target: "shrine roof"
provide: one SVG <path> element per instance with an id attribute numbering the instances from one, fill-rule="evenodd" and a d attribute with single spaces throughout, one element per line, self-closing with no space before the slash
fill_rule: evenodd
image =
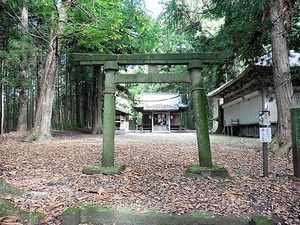
<path id="1" fill-rule="evenodd" d="M 122 109 L 118 107 L 115 108 L 117 109 L 115 109 L 117 113 L 129 115 L 131 114 L 126 110 Z"/>
<path id="2" fill-rule="evenodd" d="M 246 68 L 243 72 L 231 80 L 212 91 L 212 92 L 208 93 L 208 97 L 217 97 L 221 98 L 230 94 L 231 93 L 236 96 L 238 91 L 245 91 L 245 86 L 253 87 L 257 88 L 262 85 L 270 85 L 273 83 L 272 72 L 272 68 L 269 66 L 250 65 L 250 66 Z"/>
<path id="3" fill-rule="evenodd" d="M 273 76 L 272 67 L 268 66 L 256 65 L 250 65 L 240 74 L 231 80 L 212 91 L 212 92 L 208 93 L 208 97 L 213 98 L 223 98 L 225 102 L 231 101 L 249 93 L 259 90 L 263 87 L 274 87 L 274 83 Z M 294 87 L 300 87 L 300 77 L 299 75 L 300 67 L 298 66 L 291 67 L 292 83 Z"/>
<path id="4" fill-rule="evenodd" d="M 136 110 L 141 112 L 142 111 L 183 111 L 185 110 L 190 106 L 182 102 L 181 94 L 177 93 L 159 92 L 154 92 L 152 93 L 143 93 L 138 104 L 133 107 Z"/>

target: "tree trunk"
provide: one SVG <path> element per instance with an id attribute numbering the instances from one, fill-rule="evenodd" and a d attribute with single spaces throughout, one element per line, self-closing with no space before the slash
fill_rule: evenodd
<path id="1" fill-rule="evenodd" d="M 54 129 L 62 129 L 60 128 L 61 126 L 61 117 L 60 112 L 61 114 L 60 110 L 61 112 L 61 102 L 60 97 L 61 99 L 60 88 L 60 81 L 58 75 L 57 77 L 57 84 L 56 95 L 55 99 L 56 101 L 56 105 L 54 114 L 52 118 L 52 125 Z"/>
<path id="2" fill-rule="evenodd" d="M 272 25 L 271 35 L 272 55 L 273 76 L 275 84 L 276 97 L 277 105 L 278 116 L 277 127 L 277 132 L 273 141 L 272 146 L 273 149 L 279 148 L 281 152 L 285 152 L 291 148 L 291 137 L 290 133 L 291 129 L 290 122 L 290 109 L 293 105 L 292 99 L 293 91 L 293 85 L 292 87 L 288 52 L 289 52 L 287 41 L 287 33 L 286 29 L 284 25 L 285 19 L 285 14 L 284 10 L 286 10 L 285 4 L 285 0 L 274 0 L 270 6 L 270 18 Z"/>
<path id="3" fill-rule="evenodd" d="M 74 114 L 74 104 L 73 89 L 74 89 L 73 85 L 74 81 L 73 83 L 74 75 L 74 69 L 72 69 L 70 70 L 69 81 L 69 95 L 70 105 L 69 103 L 70 111 L 70 127 L 73 128 L 74 126 L 74 118 L 76 118 Z"/>
<path id="4" fill-rule="evenodd" d="M 29 123 L 28 129 L 30 129 L 34 127 L 33 120 L 34 122 L 35 102 L 34 98 L 35 99 L 33 87 L 31 87 L 29 94 L 30 101 L 29 103 L 28 110 L 29 108 L 28 113 L 29 116 L 28 117 L 29 122 L 28 125 Z M 33 80 L 32 82 L 34 82 Z"/>
<path id="5" fill-rule="evenodd" d="M 9 93 L 13 92 L 12 91 L 6 84 L 4 87 L 4 96 L 5 94 L 4 100 L 5 98 L 4 107 L 4 121 L 3 119 L 4 127 L 4 133 L 10 132 L 9 131 L 9 127 L 11 127 L 10 111 L 11 97 Z"/>
<path id="6" fill-rule="evenodd" d="M 65 85 L 64 102 L 64 113 L 63 111 L 64 128 L 62 129 L 68 129 L 69 117 L 69 111 L 68 94 L 69 77 L 69 66 L 66 67 L 65 81 Z"/>
<path id="7" fill-rule="evenodd" d="M 93 134 L 101 134 L 102 132 L 103 127 L 102 126 L 102 111 L 103 91 L 103 77 L 101 73 L 101 67 L 94 67 L 94 71 L 93 69 L 95 81 L 93 82 L 95 83 L 94 88 L 94 94 L 93 109 L 92 122 L 93 120 L 91 132 Z"/>
<path id="8" fill-rule="evenodd" d="M 51 126 L 52 110 L 54 94 L 57 80 L 57 77 L 60 59 L 60 51 L 61 47 L 60 40 L 65 24 L 66 18 L 66 14 L 63 2 L 58 10 L 59 20 L 56 28 L 53 28 L 49 47 L 49 51 L 47 56 L 45 65 L 44 70 L 43 78 L 39 95 L 34 123 L 34 127 L 32 132 L 26 139 L 26 141 L 30 141 L 34 140 L 39 141 L 44 141 L 52 139 L 51 130 Z"/>
<path id="9" fill-rule="evenodd" d="M 27 131 L 27 90 L 25 84 L 27 77 L 27 73 L 25 65 L 27 62 L 24 61 L 27 59 L 22 59 L 25 60 L 21 63 L 20 68 L 20 73 L 22 78 L 21 80 L 19 96 L 19 108 L 18 121 L 17 130 L 21 132 Z M 23 6 L 21 20 L 22 39 L 24 40 L 28 39 L 26 37 L 28 33 L 28 10 L 27 6 L 28 4 L 28 0 L 23 0 Z"/>
<path id="10" fill-rule="evenodd" d="M 86 78 L 81 87 L 81 92 L 82 96 L 81 98 L 82 102 L 81 107 L 82 105 L 81 113 L 82 111 L 82 123 L 83 127 L 85 127 L 90 128 L 89 124 L 90 120 L 90 111 L 91 111 L 89 107 L 90 106 L 89 101 L 89 93 L 88 86 Z M 82 78 L 83 80 L 83 77 Z"/>
<path id="11" fill-rule="evenodd" d="M 27 77 L 27 73 L 24 67 L 22 70 L 21 68 L 22 79 L 20 87 L 19 96 L 19 105 L 18 122 L 17 129 L 20 133 L 21 132 L 27 131 L 27 90 L 25 85 L 24 84 L 25 80 Z"/>
<path id="12" fill-rule="evenodd" d="M 0 84 L 0 92 L 1 96 L 0 100 L 1 104 L 0 105 L 1 105 L 0 122 L 0 134 L 4 134 L 4 88 L 2 82 Z M 1 73 L 4 74 L 4 60 L 1 60 Z"/>
<path id="13" fill-rule="evenodd" d="M 76 84 L 75 93 L 76 109 L 75 107 L 76 115 L 76 127 L 78 128 L 82 128 L 82 104 L 81 98 L 82 100 L 81 85 L 80 83 L 81 79 L 81 69 L 83 68 L 78 68 L 76 71 Z"/>
<path id="14" fill-rule="evenodd" d="M 52 138 L 51 133 L 51 127 L 52 107 L 53 101 L 56 82 L 57 71 L 59 64 L 59 58 L 56 52 L 57 46 L 57 38 L 54 38 L 51 43 L 46 61 L 44 77 L 44 81 L 42 84 L 39 95 L 34 123 L 34 127 L 33 131 L 28 140 L 32 140 L 43 141 L 48 140 Z"/>
<path id="15" fill-rule="evenodd" d="M 12 119 L 12 123 L 10 127 L 9 128 L 9 132 L 14 131 L 16 130 L 17 126 L 17 119 L 15 115 L 16 115 L 17 107 L 18 107 L 17 104 L 18 106 L 17 97 L 17 89 L 18 88 L 14 87 L 11 89 L 13 90 L 12 95 L 13 102 L 11 116 Z"/>

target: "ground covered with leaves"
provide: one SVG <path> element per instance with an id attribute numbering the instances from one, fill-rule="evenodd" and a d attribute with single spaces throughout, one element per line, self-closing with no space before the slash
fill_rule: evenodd
<path id="1" fill-rule="evenodd" d="M 162 133 L 158 134 L 142 133 L 130 133 L 123 135 L 116 135 L 115 154 L 115 163 L 126 163 L 126 170 L 120 175 L 86 175 L 82 174 L 83 167 L 101 162 L 102 137 L 98 135 L 83 134 L 76 131 L 54 133 L 54 140 L 43 143 L 35 142 L 31 143 L 23 142 L 24 134 L 11 133 L 0 136 L 0 178 L 16 186 L 27 190 L 26 194 L 19 198 L 9 198 L 20 209 L 43 212 L 47 214 L 42 224 L 61 224 L 61 213 L 68 207 L 81 203 L 98 203 L 115 209 L 124 208 L 143 211 L 152 210 L 175 214 L 180 214 L 198 212 L 207 212 L 222 215 L 228 215 L 232 214 L 246 216 L 255 213 L 259 213 L 270 217 L 277 224 L 300 224 L 300 182 L 296 182 L 288 178 L 286 174 L 292 174 L 292 158 L 283 158 L 276 155 L 269 155 L 269 167 L 270 175 L 262 178 L 262 159 L 261 144 L 258 139 L 242 138 L 235 138 L 224 136 L 211 136 L 211 145 L 214 164 L 221 165 L 227 168 L 233 179 L 219 180 L 208 177 L 204 179 L 183 177 L 185 167 L 189 164 L 198 162 L 197 142 L 195 133 Z"/>

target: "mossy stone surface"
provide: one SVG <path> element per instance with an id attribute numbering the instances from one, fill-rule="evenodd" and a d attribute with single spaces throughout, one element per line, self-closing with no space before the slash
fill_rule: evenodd
<path id="1" fill-rule="evenodd" d="M 257 214 L 255 214 L 251 216 L 249 225 L 271 225 L 273 224 L 272 220 L 268 217 L 261 215 Z"/>
<path id="2" fill-rule="evenodd" d="M 96 174 L 107 174 L 105 175 L 114 174 L 120 174 L 124 169 L 125 171 L 125 164 L 120 164 L 109 167 L 105 167 L 100 164 L 94 164 L 94 165 L 87 167 L 86 166 L 83 170 L 84 175 L 85 174 L 91 175 Z"/>
<path id="3" fill-rule="evenodd" d="M 222 179 L 231 179 L 231 177 L 228 172 L 226 168 L 217 166 L 209 167 L 203 167 L 197 164 L 191 164 L 187 166 L 184 175 L 187 177 L 199 177 L 201 178 L 210 177 Z"/>
<path id="4" fill-rule="evenodd" d="M 1 179 L 0 180 L 0 197 L 13 196 L 20 196 L 24 194 L 25 192 L 25 191 L 14 186 L 8 183 Z"/>
<path id="5" fill-rule="evenodd" d="M 287 175 L 288 177 L 289 178 L 293 180 L 293 181 L 300 182 L 300 178 L 296 176 L 292 175 Z"/>
<path id="6" fill-rule="evenodd" d="M 66 209 L 63 213 L 65 215 L 71 215 L 75 214 L 80 213 L 80 207 L 78 206 L 72 206 L 74 207 L 70 207 Z"/>
<path id="7" fill-rule="evenodd" d="M 141 225 L 146 225 L 150 224 L 157 225 L 191 225 L 189 224 L 198 225 L 248 225 L 249 219 L 243 217 L 233 216 L 218 216 L 210 214 L 197 213 L 193 214 L 175 215 L 159 212 L 149 211 L 145 212 L 141 212 L 128 209 L 114 210 L 102 206 L 100 205 L 95 204 L 86 206 L 81 209 L 81 223 L 104 224 Z"/>
<path id="8" fill-rule="evenodd" d="M 85 206 L 83 208 L 84 211 L 88 211 L 94 213 L 99 213 L 106 212 L 110 211 L 110 209 L 101 205 L 97 204 L 93 204 Z"/>
<path id="9" fill-rule="evenodd" d="M 41 223 L 40 222 L 46 215 L 42 213 L 34 212 L 27 211 L 21 210 L 17 208 L 10 202 L 6 200 L 0 199 L 0 217 L 12 215 L 14 215 L 18 217 L 20 222 L 23 224 L 37 225 Z"/>
<path id="10" fill-rule="evenodd" d="M 80 224 L 80 207 L 78 206 L 74 206 L 66 209 L 62 214 L 62 225 L 76 225 Z"/>
<path id="11" fill-rule="evenodd" d="M 132 225 L 146 225 L 150 224 L 155 225 L 269 225 L 273 224 L 269 218 L 258 214 L 255 214 L 250 217 L 231 215 L 227 216 L 223 216 L 206 213 L 194 213 L 190 214 L 176 215 L 153 211 L 139 211 L 123 208 L 125 209 L 110 209 L 104 206 L 97 204 L 92 204 L 90 205 L 84 205 L 76 206 L 66 209 L 63 215 L 66 215 L 70 216 L 75 214 L 77 220 L 68 220 L 63 216 L 63 224 L 73 225 L 77 225 L 81 223 L 96 224 L 109 224 Z M 80 218 L 78 221 L 78 212 L 80 214 Z"/>
<path id="12" fill-rule="evenodd" d="M 21 210 L 17 208 L 9 201 L 0 198 L 0 217 L 6 216 L 13 215 L 17 216 L 22 224 L 29 224 L 31 225 L 40 224 L 40 222 L 45 216 L 45 214 L 36 212 L 33 212 Z M 5 182 L 5 181 L 0 179 L 0 197 L 12 196 L 14 197 L 24 195 L 25 191 Z"/>

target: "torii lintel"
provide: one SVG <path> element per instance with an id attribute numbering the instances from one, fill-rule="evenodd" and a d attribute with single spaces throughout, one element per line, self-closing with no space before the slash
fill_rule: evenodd
<path id="1" fill-rule="evenodd" d="M 221 62 L 228 58 L 228 55 L 223 52 L 215 52 L 213 53 L 207 52 L 197 53 L 174 53 L 152 54 L 99 54 L 77 53 L 73 53 L 73 62 L 78 63 L 81 65 L 104 65 L 105 62 L 110 61 L 115 61 L 119 65 L 187 65 L 193 60 L 198 60 L 205 64 L 211 64 Z"/>

